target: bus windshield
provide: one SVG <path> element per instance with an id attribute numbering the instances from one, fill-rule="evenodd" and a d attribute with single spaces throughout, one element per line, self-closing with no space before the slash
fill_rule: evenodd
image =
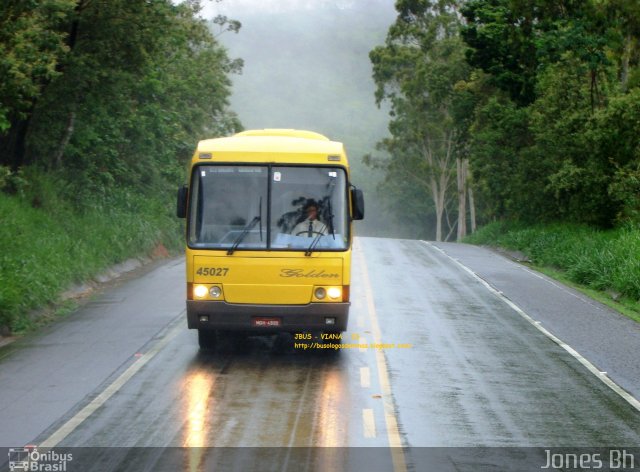
<path id="1" fill-rule="evenodd" d="M 347 249 L 349 238 L 348 232 L 347 181 L 344 169 L 339 167 L 286 166 L 280 165 L 218 165 L 209 164 L 196 166 L 192 179 L 192 185 L 189 221 L 189 243 L 190 247 L 236 250 L 305 250 L 322 251 Z"/>

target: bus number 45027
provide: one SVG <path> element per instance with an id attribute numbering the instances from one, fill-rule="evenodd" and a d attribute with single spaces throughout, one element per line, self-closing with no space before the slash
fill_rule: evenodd
<path id="1" fill-rule="evenodd" d="M 197 275 L 204 276 L 226 276 L 228 273 L 229 269 L 227 268 L 216 268 L 200 267 L 196 272 Z"/>

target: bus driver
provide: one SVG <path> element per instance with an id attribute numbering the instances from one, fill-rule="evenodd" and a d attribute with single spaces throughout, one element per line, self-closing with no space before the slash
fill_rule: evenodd
<path id="1" fill-rule="evenodd" d="M 308 199 L 304 205 L 303 209 L 307 216 L 308 217 L 294 227 L 291 233 L 292 235 L 297 236 L 315 237 L 319 234 L 323 235 L 327 235 L 327 226 L 318 219 L 318 205 L 314 199 Z"/>

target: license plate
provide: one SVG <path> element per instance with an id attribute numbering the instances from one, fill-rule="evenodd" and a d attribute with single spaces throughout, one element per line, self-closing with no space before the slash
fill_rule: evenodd
<path id="1" fill-rule="evenodd" d="M 282 324 L 280 318 L 268 318 L 262 317 L 260 318 L 253 318 L 252 321 L 252 325 L 258 327 L 278 327 Z"/>

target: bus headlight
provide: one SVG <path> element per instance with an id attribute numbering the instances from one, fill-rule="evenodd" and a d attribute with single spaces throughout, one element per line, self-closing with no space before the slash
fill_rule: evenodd
<path id="1" fill-rule="evenodd" d="M 197 298 L 204 298 L 208 292 L 208 288 L 206 286 L 202 285 L 196 285 L 193 290 L 194 296 Z"/>
<path id="2" fill-rule="evenodd" d="M 198 299 L 222 299 L 222 287 L 215 285 L 212 286 L 208 285 L 202 285 L 198 284 L 193 286 L 193 298 Z"/>
<path id="3" fill-rule="evenodd" d="M 342 292 L 340 288 L 338 287 L 330 287 L 327 291 L 328 296 L 332 299 L 337 299 L 341 298 Z"/>
<path id="4" fill-rule="evenodd" d="M 322 286 L 318 287 L 315 287 L 313 291 L 313 297 L 316 301 L 329 302 L 343 301 L 343 292 L 342 287 L 336 286 Z"/>

